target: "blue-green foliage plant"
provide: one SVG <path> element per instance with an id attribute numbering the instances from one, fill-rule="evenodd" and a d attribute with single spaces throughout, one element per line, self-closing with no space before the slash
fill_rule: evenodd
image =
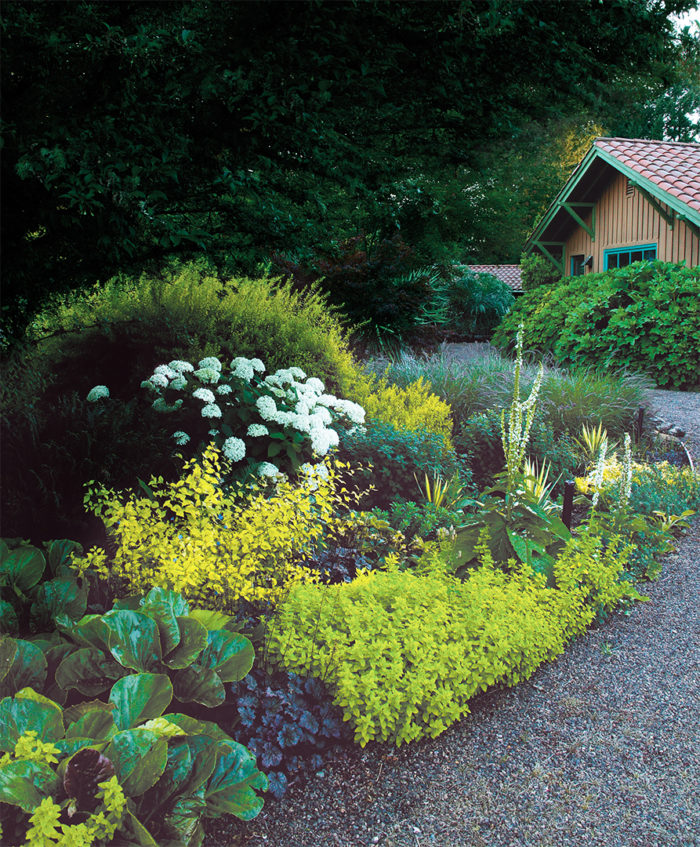
<path id="1" fill-rule="evenodd" d="M 269 674 L 261 669 L 255 669 L 239 683 L 231 686 L 232 696 L 240 721 L 236 726 L 237 737 L 257 756 L 268 777 L 270 791 L 277 799 L 284 794 L 290 779 L 303 773 L 321 768 L 328 752 L 342 740 L 350 737 L 349 726 L 343 722 L 341 710 L 332 704 L 330 693 L 322 682 L 316 679 L 282 671 Z"/>
<path id="2" fill-rule="evenodd" d="M 469 487 L 472 477 L 467 465 L 441 436 L 429 432 L 400 430 L 389 424 L 370 420 L 366 426 L 351 433 L 342 433 L 338 453 L 340 459 L 357 468 L 352 485 L 361 484 L 366 492 L 362 507 L 388 509 L 394 501 L 413 498 L 419 490 L 415 478 L 422 479 L 425 474 L 447 478 L 458 474 L 464 486 Z"/>

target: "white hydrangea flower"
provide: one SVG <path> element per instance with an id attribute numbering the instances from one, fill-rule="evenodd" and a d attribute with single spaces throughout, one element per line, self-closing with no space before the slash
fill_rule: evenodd
<path id="1" fill-rule="evenodd" d="M 365 419 L 365 409 L 358 404 L 348 400 L 337 400 L 335 407 L 335 410 L 343 414 L 354 424 L 363 424 Z"/>
<path id="2" fill-rule="evenodd" d="M 194 371 L 194 366 L 190 363 L 186 361 L 180 360 L 174 360 L 170 362 L 169 361 L 168 366 L 174 371 L 181 374 Z"/>
<path id="3" fill-rule="evenodd" d="M 338 402 L 338 398 L 332 395 L 326 394 L 322 394 L 316 398 L 316 403 L 327 407 L 334 408 Z"/>
<path id="4" fill-rule="evenodd" d="M 193 392 L 192 396 L 197 399 L 199 399 L 208 404 L 214 403 L 216 398 L 214 394 L 211 390 L 204 388 L 198 388 Z"/>
<path id="5" fill-rule="evenodd" d="M 174 379 L 172 379 L 169 385 L 170 389 L 178 391 L 178 390 L 182 390 L 187 386 L 187 382 L 185 378 L 181 374 L 177 374 Z"/>
<path id="6" fill-rule="evenodd" d="M 222 414 L 220 407 L 214 403 L 204 405 L 202 409 L 201 416 L 207 418 L 221 418 Z"/>
<path id="7" fill-rule="evenodd" d="M 263 462 L 258 465 L 257 470 L 258 476 L 263 477 L 273 477 L 277 476 L 280 472 L 278 467 L 271 463 L 267 462 Z"/>
<path id="8" fill-rule="evenodd" d="M 168 387 L 169 383 L 168 377 L 161 373 L 154 373 L 148 380 L 153 387 L 160 388 L 164 388 Z"/>
<path id="9" fill-rule="evenodd" d="M 293 422 L 293 421 L 296 416 L 294 413 L 290 413 L 282 411 L 276 411 L 274 415 L 269 419 L 282 426 L 285 426 Z"/>
<path id="10" fill-rule="evenodd" d="M 315 454 L 321 456 L 325 456 L 332 447 L 336 446 L 340 442 L 336 430 L 316 428 L 318 429 L 312 429 L 311 434 L 312 449 Z"/>
<path id="11" fill-rule="evenodd" d="M 309 415 L 312 405 L 307 398 L 302 398 L 297 402 L 295 406 L 295 410 L 298 415 Z"/>
<path id="12" fill-rule="evenodd" d="M 95 402 L 103 398 L 108 398 L 110 395 L 108 387 L 104 385 L 97 385 L 92 388 L 88 393 L 86 398 L 88 402 Z"/>
<path id="13" fill-rule="evenodd" d="M 277 410 L 275 402 L 273 398 L 264 394 L 256 400 L 256 406 L 263 420 L 273 420 L 273 416 L 276 414 Z"/>
<path id="14" fill-rule="evenodd" d="M 310 415 L 306 414 L 296 414 L 292 423 L 293 427 L 299 431 L 309 433 L 312 428 L 312 419 Z"/>
<path id="15" fill-rule="evenodd" d="M 306 476 L 311 478 L 318 477 L 327 480 L 329 477 L 329 472 L 327 466 L 322 462 L 314 464 L 306 463 L 300 467 L 300 471 Z"/>
<path id="16" fill-rule="evenodd" d="M 203 368 L 200 368 L 193 373 L 201 382 L 214 384 L 218 382 L 220 377 L 220 371 L 211 367 L 207 367 Z"/>
<path id="17" fill-rule="evenodd" d="M 264 381 L 267 386 L 273 386 L 278 388 L 282 386 L 283 384 L 281 380 L 278 375 L 279 371 L 275 374 L 272 374 L 267 376 Z"/>
<path id="18" fill-rule="evenodd" d="M 222 451 L 227 459 L 233 462 L 241 461 L 246 455 L 246 447 L 245 443 L 242 439 L 235 437 L 229 437 L 224 442 L 222 446 Z"/>
<path id="19" fill-rule="evenodd" d="M 254 358 L 249 361 L 255 371 L 261 373 L 265 371 L 265 367 L 262 361 L 258 358 Z"/>
<path id="20" fill-rule="evenodd" d="M 247 359 L 243 357 L 237 357 L 232 360 L 231 365 L 233 375 L 249 383 L 254 377 L 254 369 L 252 363 Z"/>
<path id="21" fill-rule="evenodd" d="M 232 389 L 230 385 L 224 383 L 220 385 L 216 388 L 216 393 L 220 395 L 227 395 L 232 393 Z"/>
<path id="22" fill-rule="evenodd" d="M 333 419 L 331 414 L 326 407 L 321 406 L 316 408 L 310 417 L 312 430 L 314 428 L 319 428 L 331 424 Z"/>
<path id="23" fill-rule="evenodd" d="M 300 368 L 295 366 L 289 367 L 289 371 L 294 378 L 298 380 L 302 380 L 306 378 L 306 373 Z"/>
<path id="24" fill-rule="evenodd" d="M 222 372 L 222 364 L 218 358 L 214 357 L 207 357 L 198 362 L 198 368 L 203 369 L 212 369 L 218 372 Z"/>
<path id="25" fill-rule="evenodd" d="M 178 373 L 168 365 L 160 365 L 155 368 L 154 373 L 164 375 L 168 380 L 172 380 L 178 376 Z"/>
<path id="26" fill-rule="evenodd" d="M 215 437 L 219 435 L 219 430 L 217 429 L 212 429 L 208 431 L 208 435 L 212 437 Z"/>
<path id="27" fill-rule="evenodd" d="M 253 437 L 258 437 L 268 435 L 269 431 L 267 427 L 262 424 L 251 424 L 248 428 L 247 435 Z"/>
<path id="28" fill-rule="evenodd" d="M 191 440 L 189 435 L 183 431 L 175 431 L 172 436 L 178 446 L 183 446 Z"/>
<path id="29" fill-rule="evenodd" d="M 316 394 L 320 395 L 324 393 L 324 386 L 323 382 L 319 378 L 311 377 L 306 381 L 305 386 L 307 390 Z"/>

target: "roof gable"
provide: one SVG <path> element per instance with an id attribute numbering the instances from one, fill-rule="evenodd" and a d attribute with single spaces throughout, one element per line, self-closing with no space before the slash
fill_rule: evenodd
<path id="1" fill-rule="evenodd" d="M 476 265 L 472 264 L 467 266 L 472 271 L 476 273 L 486 273 L 496 277 L 507 284 L 514 292 L 522 292 L 521 270 L 519 265 L 511 264 L 502 264 Z"/>
<path id="2" fill-rule="evenodd" d="M 533 232 L 527 242 L 526 249 L 530 249 L 535 242 L 547 243 L 547 238 L 556 233 L 555 240 L 561 240 L 561 227 L 570 225 L 573 206 L 592 206 L 614 171 L 624 174 L 638 187 L 666 205 L 679 218 L 700 227 L 700 144 L 693 143 L 614 138 L 597 138 L 589 151 L 575 170 Z"/>

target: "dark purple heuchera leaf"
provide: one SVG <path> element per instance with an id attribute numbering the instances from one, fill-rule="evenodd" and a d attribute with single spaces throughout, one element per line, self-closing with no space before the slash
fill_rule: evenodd
<path id="1" fill-rule="evenodd" d="M 107 780 L 114 775 L 115 770 L 111 761 L 97 750 L 86 748 L 77 752 L 70 760 L 66 768 L 63 781 L 64 789 L 68 797 L 76 799 L 78 811 L 93 811 L 98 803 L 96 796 L 98 789 L 98 784 Z"/>

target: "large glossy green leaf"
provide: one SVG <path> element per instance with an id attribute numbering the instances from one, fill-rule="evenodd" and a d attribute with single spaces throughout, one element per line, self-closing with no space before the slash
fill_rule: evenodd
<path id="1" fill-rule="evenodd" d="M 0 767 L 0 802 L 20 807 L 26 812 L 30 813 L 39 805 L 46 794 L 55 793 L 59 783 L 55 773 L 48 764 L 24 760 L 17 760 Z"/>
<path id="2" fill-rule="evenodd" d="M 82 617 L 85 613 L 87 602 L 87 583 L 83 581 L 79 586 L 75 579 L 68 577 L 59 577 L 42 583 L 38 588 L 30 610 L 32 623 L 36 630 L 41 631 L 50 629 L 58 616 L 64 615 L 71 619 L 76 620 Z"/>
<path id="3" fill-rule="evenodd" d="M 16 639 L 3 634 L 0 638 L 0 684 L 10 670 L 18 653 L 18 645 Z"/>
<path id="4" fill-rule="evenodd" d="M 173 695 L 173 685 L 166 674 L 158 674 L 142 673 L 125 677 L 114 684 L 109 699 L 116 706 L 113 713 L 115 722 L 120 729 L 124 730 L 138 725 L 152 718 L 160 717 L 171 702 Z"/>
<path id="5" fill-rule="evenodd" d="M 0 701 L 0 749 L 4 752 L 13 752 L 18 739 L 29 730 L 33 730 L 42 741 L 55 742 L 64 736 L 64 727 L 61 710 L 56 704 L 50 701 L 30 699 L 25 696 L 12 698 L 8 697 Z"/>
<path id="6" fill-rule="evenodd" d="M 103 709 L 95 708 L 86 712 L 79 718 L 67 727 L 65 735 L 66 739 L 75 738 L 90 738 L 99 741 L 111 739 L 118 731 L 112 712 Z"/>
<path id="7" fill-rule="evenodd" d="M 79 621 L 73 621 L 67 616 L 56 616 L 56 625 L 59 632 L 73 640 L 79 645 L 85 647 L 94 647 L 106 653 L 109 652 L 109 642 L 110 632 L 105 623 L 103 615 L 95 614 L 84 615 Z"/>
<path id="8" fill-rule="evenodd" d="M 160 634 L 163 655 L 171 652 L 180 642 L 180 628 L 177 621 L 178 617 L 186 617 L 189 613 L 189 604 L 180 594 L 164 588 L 153 588 L 145 598 L 140 610 L 154 619 L 157 623 Z"/>
<path id="9" fill-rule="evenodd" d="M 179 713 L 171 713 L 167 715 L 168 720 L 185 730 L 189 736 L 204 735 L 216 740 L 224 740 L 229 741 L 233 740 L 219 725 L 211 721 L 207 721 L 191 717 L 191 716 Z"/>
<path id="10" fill-rule="evenodd" d="M 140 672 L 146 672 L 154 670 L 159 666 L 162 658 L 162 650 L 158 626 L 154 620 L 141 612 L 126 610 L 118 610 L 107 613 L 104 617 L 104 622 L 110 631 L 109 648 L 113 656 L 124 666 Z"/>
<path id="11" fill-rule="evenodd" d="M 37 690 L 41 690 L 46 682 L 47 670 L 47 662 L 41 650 L 31 642 L 16 638 L 17 651 L 9 668 L 0 682 L 0 697 L 13 696 L 16 692 L 25 687 L 31 687 Z"/>
<path id="12" fill-rule="evenodd" d="M 138 797 L 157 783 L 165 768 L 167 759 L 168 745 L 167 741 L 149 730 L 141 729 L 132 729 L 117 733 L 111 740 L 105 751 L 105 755 L 114 765 L 118 780 L 128 797 Z"/>
<path id="13" fill-rule="evenodd" d="M 176 800 L 165 820 L 165 829 L 168 834 L 176 837 L 178 843 L 183 843 L 195 847 L 202 844 L 205 834 L 201 820 L 206 808 L 206 804 L 202 796 L 198 794 L 181 796 Z"/>
<path id="14" fill-rule="evenodd" d="M 159 845 L 155 840 L 141 821 L 128 809 L 125 812 L 125 817 L 122 826 L 122 832 L 128 835 L 129 840 L 128 845 L 136 844 L 139 847 L 167 847 L 167 845 Z"/>
<path id="15" fill-rule="evenodd" d="M 223 629 L 232 619 L 232 617 L 221 612 L 214 610 L 196 609 L 189 612 L 189 617 L 194 618 L 200 622 L 207 630 L 212 630 Z"/>
<path id="16" fill-rule="evenodd" d="M 70 566 L 71 559 L 73 554 L 83 555 L 83 548 L 78 542 L 66 539 L 60 539 L 51 541 L 45 544 L 47 563 L 48 561 L 49 571 L 53 576 L 74 576 L 74 572 Z"/>
<path id="17" fill-rule="evenodd" d="M 109 689 L 113 685 L 114 681 L 128 674 L 128 670 L 116 661 L 109 655 L 94 647 L 83 647 L 70 654 L 63 659 L 56 670 L 55 677 L 57 685 L 67 691 L 74 687 L 85 696 L 94 697 Z"/>
<path id="18" fill-rule="evenodd" d="M 183 669 L 189 667 L 208 645 L 207 631 L 204 626 L 192 617 L 178 617 L 176 621 L 179 628 L 179 643 L 169 654 L 165 655 L 163 661 L 170 669 Z"/>
<path id="19" fill-rule="evenodd" d="M 204 736 L 196 736 L 191 738 L 177 738 L 172 740 L 169 747 L 166 766 L 160 779 L 149 792 L 142 797 L 139 810 L 142 819 L 146 822 L 163 814 L 172 802 L 172 798 L 182 795 L 189 795 L 200 789 L 209 779 L 213 772 L 219 753 L 219 748 L 216 742 Z"/>
<path id="20" fill-rule="evenodd" d="M 88 701 L 83 701 L 68 707 L 64 709 L 64 725 L 69 726 L 79 720 L 84 716 L 91 712 L 98 711 L 106 712 L 111 714 L 115 708 L 113 703 L 108 703 L 98 699 Z"/>
<path id="21" fill-rule="evenodd" d="M 224 702 L 226 693 L 222 681 L 214 670 L 210 668 L 203 668 L 198 662 L 185 669 L 176 671 L 172 675 L 174 696 L 182 702 L 196 702 L 209 707 L 217 706 Z"/>
<path id="22" fill-rule="evenodd" d="M 6 601 L 0 601 L 0 633 L 8 633 L 14 635 L 19 634 L 19 621 L 16 610 L 12 604 Z"/>
<path id="23" fill-rule="evenodd" d="M 206 816 L 217 817 L 224 814 L 232 814 L 244 820 L 249 820 L 257 816 L 263 805 L 263 800 L 254 789 L 263 790 L 267 789 L 268 784 L 266 776 L 256 768 L 255 758 L 246 747 L 235 742 L 220 742 L 222 752 L 206 788 L 205 797 L 207 804 Z"/>
<path id="24" fill-rule="evenodd" d="M 254 649 L 249 639 L 242 635 L 221 630 L 208 632 L 208 645 L 199 658 L 198 662 L 202 667 L 214 670 L 223 682 L 230 682 L 242 679 L 251 670 L 254 659 Z"/>
<path id="25" fill-rule="evenodd" d="M 46 561 L 42 552 L 34 546 L 23 545 L 7 551 L 0 558 L 0 581 L 12 586 L 25 594 L 39 582 L 44 572 L 46 565 Z"/>

